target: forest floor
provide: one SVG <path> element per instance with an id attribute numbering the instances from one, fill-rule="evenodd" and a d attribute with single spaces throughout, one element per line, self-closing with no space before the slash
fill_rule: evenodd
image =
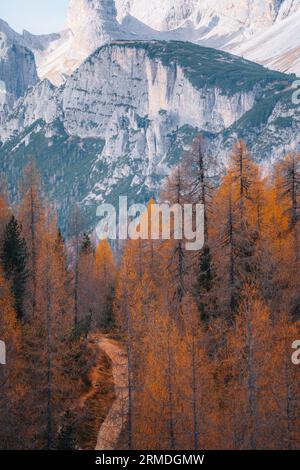
<path id="1" fill-rule="evenodd" d="M 85 392 L 80 399 L 79 406 L 81 410 L 77 424 L 76 440 L 78 447 L 83 450 L 89 450 L 94 449 L 98 438 L 99 429 L 104 422 L 116 398 L 114 379 L 112 369 L 112 362 L 108 355 L 100 348 L 98 344 L 102 336 L 98 334 L 90 338 L 88 346 L 89 350 L 90 369 L 86 379 L 88 385 Z"/>
<path id="2" fill-rule="evenodd" d="M 126 353 L 121 345 L 116 341 L 105 336 L 101 336 L 94 338 L 97 345 L 109 358 L 111 362 L 114 386 L 115 399 L 104 421 L 101 425 L 98 436 L 97 443 L 95 450 L 114 450 L 116 447 L 122 432 L 126 425 L 128 414 L 128 366 Z"/>

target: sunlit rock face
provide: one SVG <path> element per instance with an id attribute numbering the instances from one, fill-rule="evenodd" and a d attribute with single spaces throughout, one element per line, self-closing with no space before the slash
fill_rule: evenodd
<path id="1" fill-rule="evenodd" d="M 98 47 L 110 42 L 111 40 L 126 37 L 125 33 L 121 28 L 116 18 L 117 14 L 114 0 L 70 0 L 69 5 L 65 29 L 44 51 L 36 47 L 35 52 L 40 79 L 48 78 L 54 85 L 59 85 Z"/>
<path id="2" fill-rule="evenodd" d="M 66 25 L 66 28 L 71 30 L 74 37 L 73 48 L 81 51 L 85 51 L 87 55 L 100 46 L 111 41 L 112 39 L 116 39 L 119 31 L 119 25 L 116 18 L 117 14 L 114 0 L 70 0 Z"/>

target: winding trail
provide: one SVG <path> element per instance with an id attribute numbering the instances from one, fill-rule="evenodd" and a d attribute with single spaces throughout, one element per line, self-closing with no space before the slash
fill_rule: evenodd
<path id="1" fill-rule="evenodd" d="M 106 337 L 102 337 L 96 341 L 100 349 L 105 352 L 112 362 L 112 369 L 114 384 L 116 398 L 108 414 L 99 431 L 97 443 L 95 450 L 114 450 L 117 444 L 122 431 L 126 423 L 128 412 L 128 363 L 126 353 L 119 344 L 115 341 Z"/>

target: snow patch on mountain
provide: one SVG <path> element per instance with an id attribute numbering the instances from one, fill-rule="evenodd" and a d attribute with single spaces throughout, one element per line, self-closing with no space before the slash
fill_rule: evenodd
<path id="1" fill-rule="evenodd" d="M 224 46 L 232 42 L 248 37 L 257 32 L 272 25 L 276 20 L 279 13 L 288 0 L 240 0 L 236 2 L 229 0 L 163 0 L 154 0 L 150 2 L 146 0 L 116 0 L 119 22 L 129 14 L 153 29 L 160 31 L 173 31 L 179 29 L 188 29 L 192 35 L 197 37 L 196 41 L 210 41 L 214 44 L 218 42 Z M 290 14 L 287 7 L 285 13 Z"/>
<path id="2" fill-rule="evenodd" d="M 260 63 L 270 68 L 286 72 L 293 72 L 300 77 L 300 10 L 281 21 L 276 22 L 272 27 L 233 50 L 238 55 L 243 56 L 250 60 Z"/>

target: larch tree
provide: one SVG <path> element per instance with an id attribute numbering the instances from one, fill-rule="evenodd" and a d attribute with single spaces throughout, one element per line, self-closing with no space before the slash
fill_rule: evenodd
<path id="1" fill-rule="evenodd" d="M 24 419 L 24 414 L 23 401 L 26 396 L 26 389 L 23 382 L 23 374 L 22 349 L 20 324 L 18 323 L 16 313 L 13 306 L 14 302 L 9 285 L 5 280 L 2 270 L 0 269 L 0 339 L 5 342 L 6 348 L 6 365 L 0 365 L 0 386 L 1 390 L 0 399 L 1 427 L 0 425 L 0 448 L 3 450 L 8 450 L 13 448 L 20 449 L 24 446 L 25 434 L 22 419 Z"/>
<path id="2" fill-rule="evenodd" d="M 270 367 L 271 358 L 270 354 L 271 346 L 271 330 L 270 313 L 259 297 L 256 287 L 252 285 L 245 285 L 242 298 L 234 324 L 228 338 L 230 352 L 228 361 L 230 376 L 225 384 L 228 408 L 228 417 L 231 421 L 232 433 L 232 444 L 234 449 L 257 449 L 262 447 L 265 434 L 269 432 L 267 416 L 266 412 L 268 408 L 264 400 L 269 395 L 271 382 Z"/>
<path id="3" fill-rule="evenodd" d="M 208 348 L 209 340 L 201 321 L 196 303 L 189 295 L 184 299 L 185 321 L 185 325 L 184 334 L 182 340 L 181 353 L 178 357 L 179 363 L 179 367 L 182 371 L 181 376 L 182 379 L 179 393 L 182 398 L 182 407 L 184 411 L 183 415 L 187 416 L 185 425 L 183 428 L 186 441 L 181 443 L 187 448 L 197 450 L 204 448 L 212 448 L 215 438 L 217 419 L 217 395 L 214 389 L 213 368 L 213 363 L 208 355 Z"/>
<path id="4" fill-rule="evenodd" d="M 281 209 L 288 225 L 283 235 L 284 253 L 282 260 L 278 277 L 281 281 L 282 289 L 284 293 L 281 310 L 285 310 L 288 303 L 289 309 L 293 315 L 299 318 L 300 312 L 300 298 L 299 294 L 300 284 L 298 272 L 300 267 L 300 154 L 292 153 L 277 165 L 275 172 L 275 185 L 277 197 L 276 203 Z"/>
<path id="5" fill-rule="evenodd" d="M 218 259 L 217 265 L 219 278 L 226 279 L 226 283 L 222 282 L 221 289 L 225 288 L 229 295 L 227 302 L 230 314 L 236 311 L 242 287 L 244 283 L 253 281 L 256 277 L 257 267 L 256 245 L 258 237 L 258 217 L 257 213 L 258 209 L 255 203 L 255 196 L 258 202 L 257 188 L 260 183 L 260 178 L 257 167 L 251 160 L 247 150 L 243 142 L 239 142 L 234 146 L 230 163 L 227 172 L 214 196 L 213 203 L 213 215 L 211 225 L 215 255 Z"/>
<path id="6" fill-rule="evenodd" d="M 170 221 L 170 230 L 171 238 L 168 242 L 164 243 L 164 247 L 166 247 L 169 252 L 167 263 L 167 268 L 170 272 L 171 284 L 169 287 L 173 290 L 173 299 L 172 304 L 174 317 L 178 322 L 182 322 L 182 301 L 188 290 L 187 274 L 188 270 L 188 259 L 185 247 L 185 241 L 183 237 L 183 205 L 186 201 L 186 180 L 182 165 L 178 165 L 173 171 L 166 183 L 165 190 L 161 193 L 162 200 L 166 201 L 173 206 L 174 214 Z"/>
<path id="7" fill-rule="evenodd" d="M 104 240 L 98 244 L 95 255 L 94 273 L 96 298 L 96 310 L 93 320 L 97 328 L 110 328 L 113 323 L 113 299 L 116 275 L 116 269 L 113 252 L 108 241 Z"/>
<path id="8" fill-rule="evenodd" d="M 37 267 L 36 304 L 35 312 L 26 328 L 26 357 L 29 364 L 36 364 L 30 372 L 29 379 L 31 386 L 29 403 L 36 403 L 31 415 L 31 432 L 35 436 L 31 445 L 35 448 L 56 449 L 59 430 L 62 425 L 65 413 L 75 405 L 74 400 L 82 382 L 73 376 L 76 365 L 73 354 L 72 333 L 74 327 L 72 305 L 70 294 L 66 288 L 67 271 L 62 248 L 57 242 L 57 231 L 55 220 L 49 215 L 45 220 L 45 224 L 38 240 L 40 248 Z"/>
<path id="9" fill-rule="evenodd" d="M 228 317 L 235 307 L 236 302 L 237 292 L 240 286 L 238 272 L 238 258 L 237 253 L 238 245 L 235 228 L 236 222 L 236 214 L 234 209 L 235 197 L 232 172 L 228 172 L 228 174 L 224 177 L 220 186 L 214 197 L 213 204 L 214 209 L 210 228 L 213 247 L 213 254 L 216 261 L 216 268 L 219 281 L 215 288 L 218 288 L 219 309 Z"/>
<path id="10" fill-rule="evenodd" d="M 96 299 L 97 293 L 94 268 L 95 262 L 94 248 L 89 235 L 85 233 L 82 238 L 79 256 L 78 267 L 78 295 L 77 293 L 78 301 L 78 322 L 82 325 L 83 329 L 87 331 L 91 328 L 92 320 L 97 308 L 96 305 Z"/>
<path id="11" fill-rule="evenodd" d="M 78 326 L 79 318 L 79 274 L 80 276 L 79 270 L 80 254 L 82 241 L 83 227 L 83 218 L 79 204 L 76 204 L 72 212 L 70 219 L 69 227 L 71 243 L 73 259 L 73 274 L 74 278 L 73 281 L 74 303 L 74 324 L 76 328 Z"/>
<path id="12" fill-rule="evenodd" d="M 293 351 L 291 347 L 296 339 L 299 338 L 300 329 L 300 325 L 299 321 L 295 322 L 290 314 L 286 313 L 279 315 L 273 327 L 272 343 L 271 348 L 271 362 L 272 386 L 269 395 L 269 401 L 272 406 L 269 414 L 270 418 L 269 426 L 272 431 L 271 435 L 267 444 L 269 448 L 294 450 L 299 448 L 300 442 L 300 377 L 298 367 L 292 361 L 291 355 Z"/>
<path id="13" fill-rule="evenodd" d="M 45 217 L 45 212 L 43 207 L 40 183 L 39 177 L 35 165 L 31 162 L 25 169 L 21 185 L 21 193 L 22 197 L 18 213 L 18 219 L 22 227 L 22 233 L 26 243 L 28 254 L 28 272 L 25 310 L 28 318 L 35 315 L 37 300 L 37 269 L 41 248 L 40 242 L 41 238 L 41 232 L 43 229 Z"/>
<path id="14" fill-rule="evenodd" d="M 140 427 L 135 428 L 137 446 L 148 449 L 163 449 L 174 450 L 179 448 L 182 422 L 178 404 L 179 393 L 177 385 L 181 371 L 176 369 L 176 360 L 178 349 L 180 345 L 180 337 L 177 323 L 166 308 L 166 303 L 163 299 L 162 302 L 156 303 L 151 310 L 153 315 L 144 339 L 145 348 L 141 351 L 143 355 L 144 367 L 140 379 L 140 387 L 137 394 L 136 407 L 138 411 Z"/>
<path id="15" fill-rule="evenodd" d="M 136 268 L 141 260 L 139 251 L 140 247 L 139 241 L 129 240 L 126 244 L 121 265 L 117 277 L 114 311 L 118 326 L 123 335 L 126 342 L 126 348 L 128 363 L 127 371 L 128 373 L 128 422 L 127 445 L 129 450 L 134 448 L 133 422 L 135 411 L 134 401 L 135 381 L 135 363 L 134 344 L 136 340 L 135 331 L 135 324 L 133 320 L 132 315 L 135 304 L 133 293 L 136 290 L 141 279 L 141 272 Z"/>
<path id="16" fill-rule="evenodd" d="M 190 281 L 194 283 L 194 294 L 196 299 L 203 319 L 207 320 L 210 316 L 211 302 L 211 290 L 214 276 L 209 239 L 208 221 L 211 208 L 212 186 L 208 172 L 213 166 L 212 158 L 208 158 L 206 146 L 203 138 L 200 134 L 194 140 L 190 150 L 184 156 L 182 165 L 185 183 L 185 198 L 187 203 L 193 204 L 194 212 L 196 204 L 202 204 L 204 208 L 204 244 L 203 248 L 195 253 L 191 253 L 192 258 L 189 264 L 193 267 L 193 280 Z"/>

